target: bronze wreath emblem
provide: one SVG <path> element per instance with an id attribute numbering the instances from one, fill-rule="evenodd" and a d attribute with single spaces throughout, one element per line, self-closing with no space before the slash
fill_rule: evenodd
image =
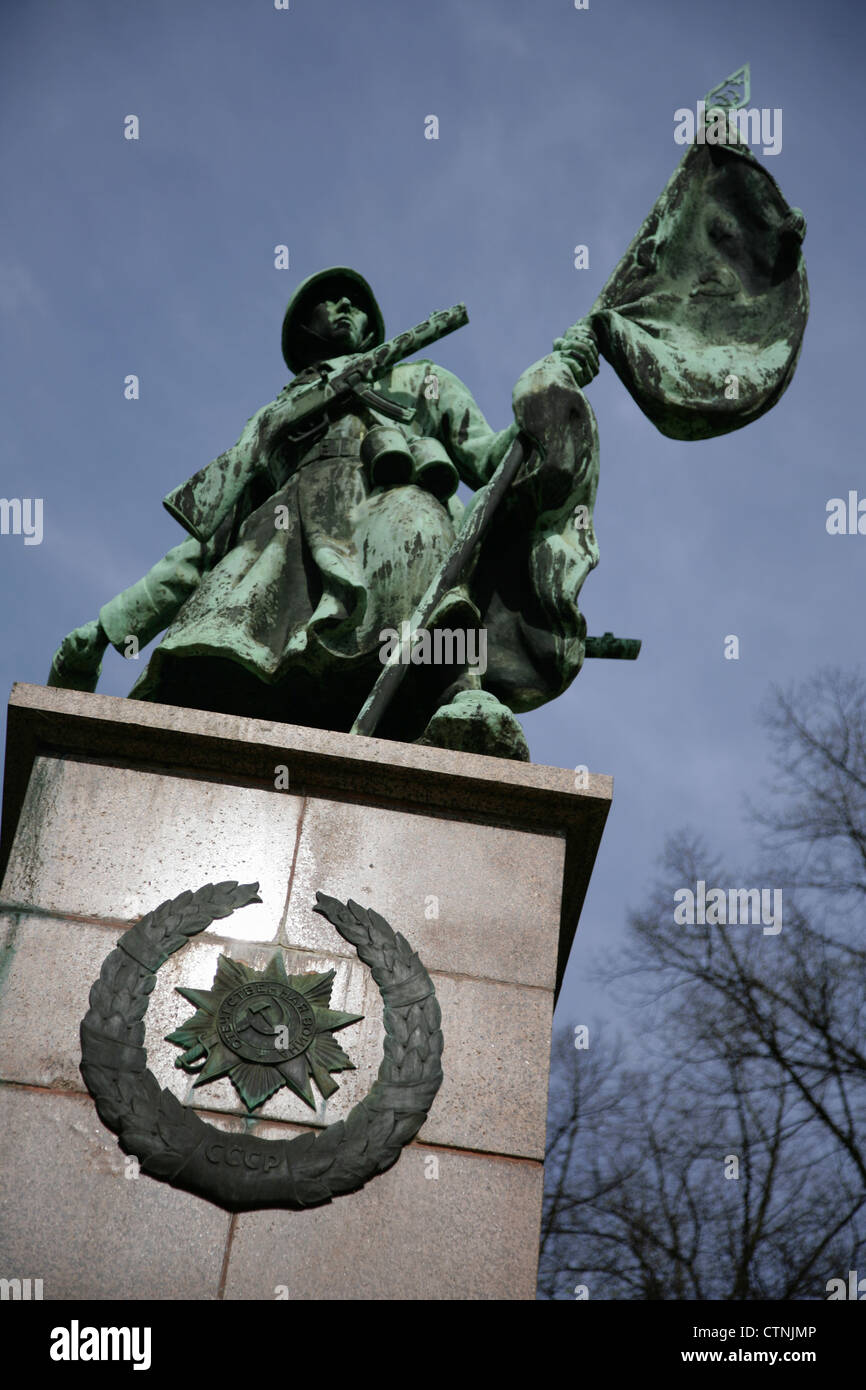
<path id="1" fill-rule="evenodd" d="M 403 1146 L 418 1134 L 441 1083 L 441 1015 L 431 978 L 408 942 L 376 912 L 317 893 L 316 911 L 328 919 L 370 969 L 384 1000 L 385 1045 L 377 1080 L 344 1121 L 288 1140 L 269 1140 L 218 1130 L 160 1086 L 147 1067 L 143 1020 L 159 966 L 213 921 L 257 900 L 258 884 L 240 885 L 231 881 L 187 891 L 159 906 L 127 931 L 106 959 L 90 993 L 90 1009 L 81 1023 L 82 1075 L 102 1121 L 118 1135 L 122 1150 L 138 1157 L 143 1172 L 235 1211 L 272 1207 L 307 1208 L 356 1190 L 397 1161 Z"/>

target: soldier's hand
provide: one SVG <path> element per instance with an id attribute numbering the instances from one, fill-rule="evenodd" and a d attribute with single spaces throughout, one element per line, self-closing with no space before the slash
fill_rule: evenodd
<path id="1" fill-rule="evenodd" d="M 63 640 L 54 656 L 48 680 L 48 686 L 91 692 L 95 690 L 101 670 L 102 656 L 108 644 L 108 638 L 97 619 L 74 630 Z"/>
<path id="2" fill-rule="evenodd" d="M 564 357 L 574 376 L 578 386 L 582 387 L 589 383 L 599 372 L 599 357 L 597 341 L 591 328 L 580 321 L 568 329 L 563 336 L 555 340 L 553 346 L 554 352 Z"/>

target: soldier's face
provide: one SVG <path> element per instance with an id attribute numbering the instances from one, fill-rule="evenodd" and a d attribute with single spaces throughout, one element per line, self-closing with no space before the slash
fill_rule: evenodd
<path id="1" fill-rule="evenodd" d="M 347 297 L 343 297 L 336 300 L 323 300 L 313 308 L 308 317 L 308 328 L 334 347 L 334 355 L 349 353 L 359 350 L 368 333 L 368 316 Z"/>

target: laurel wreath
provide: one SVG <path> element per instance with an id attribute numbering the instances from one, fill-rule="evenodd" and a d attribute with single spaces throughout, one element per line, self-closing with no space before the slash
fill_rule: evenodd
<path id="1" fill-rule="evenodd" d="M 369 968 L 384 1000 L 384 1053 L 375 1084 L 345 1119 L 314 1134 L 306 1133 L 289 1140 L 269 1140 L 215 1128 L 159 1084 L 147 1067 L 144 1018 L 159 966 L 211 923 L 258 899 L 258 884 L 241 885 L 231 880 L 186 892 L 159 905 L 127 931 L 106 959 L 89 995 L 90 1008 L 81 1024 L 81 1073 L 102 1121 L 118 1135 L 122 1149 L 138 1158 L 142 1172 L 235 1211 L 272 1207 L 308 1208 L 356 1190 L 396 1162 L 404 1145 L 418 1133 L 442 1081 L 440 1013 L 432 980 L 410 944 L 376 912 L 317 893 L 316 911 L 327 918 Z"/>

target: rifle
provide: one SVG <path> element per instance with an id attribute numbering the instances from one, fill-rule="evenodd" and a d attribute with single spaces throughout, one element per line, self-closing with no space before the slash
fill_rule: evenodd
<path id="1" fill-rule="evenodd" d="M 426 347 L 468 323 L 468 314 L 464 304 L 460 303 L 446 310 L 434 312 L 429 318 L 369 351 L 353 354 L 339 371 L 299 390 L 293 385 L 285 389 L 290 393 L 286 405 L 278 410 L 270 428 L 279 432 L 280 437 L 292 443 L 311 442 L 327 428 L 328 422 L 346 408 L 360 401 L 389 417 L 406 423 L 413 418 L 414 411 L 399 405 L 375 391 L 373 385 L 383 374 L 407 356 Z"/>

